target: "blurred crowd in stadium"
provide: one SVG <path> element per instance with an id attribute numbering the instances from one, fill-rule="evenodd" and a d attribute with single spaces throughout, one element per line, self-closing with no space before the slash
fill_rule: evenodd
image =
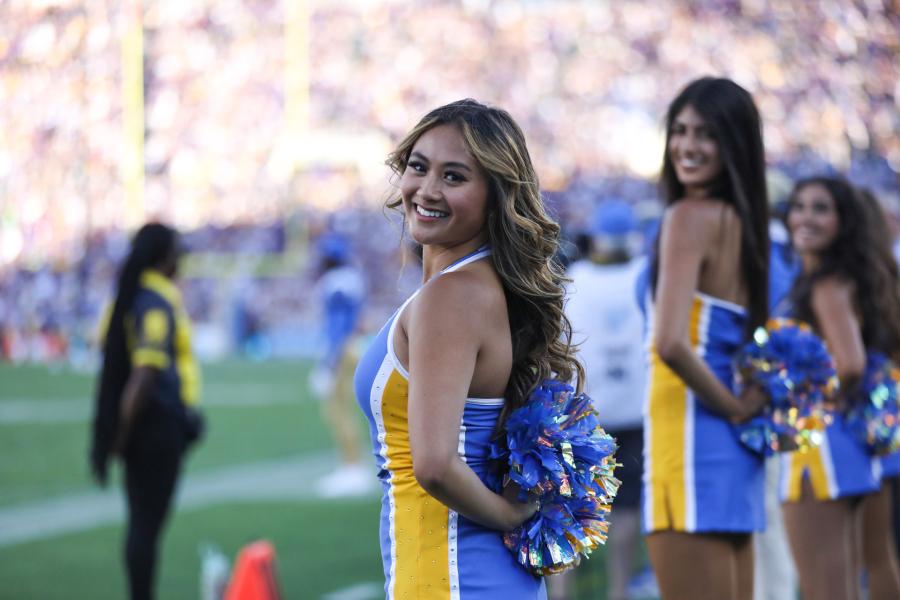
<path id="1" fill-rule="evenodd" d="M 406 290 L 396 277 L 404 255 L 397 228 L 381 212 L 390 187 L 382 160 L 391 142 L 430 107 L 467 95 L 505 108 L 524 126 L 549 202 L 571 236 L 578 232 L 596 202 L 613 196 L 636 204 L 648 223 L 659 213 L 654 181 L 662 156 L 660 123 L 667 99 L 687 80 L 701 74 L 726 74 L 752 90 L 762 114 L 773 183 L 834 169 L 876 192 L 895 213 L 900 151 L 897 15 L 888 0 L 819 3 L 740 0 L 583 2 L 475 0 L 406 2 L 308 2 L 308 13 L 287 14 L 284 2 L 160 0 L 143 6 L 146 215 L 163 218 L 189 234 L 184 297 L 210 354 L 244 348 L 256 331 L 270 334 L 265 351 L 303 351 L 304 343 L 286 341 L 293 331 L 300 340 L 315 318 L 315 302 L 306 293 L 315 277 L 314 240 L 334 228 L 351 238 L 374 299 L 371 322 L 379 322 Z M 127 21 L 126 4 L 71 0 L 15 1 L 0 4 L 0 321 L 4 359 L 41 360 L 78 356 L 90 339 L 99 310 L 111 294 L 116 266 L 128 245 L 119 159 L 123 151 L 121 42 Z M 291 156 L 302 148 L 285 134 L 284 113 L 300 100 L 286 95 L 284 79 L 309 67 L 307 132 L 317 158 L 299 165 Z M 302 21 L 309 33 L 306 58 L 285 52 L 285 29 L 291 20 Z"/>

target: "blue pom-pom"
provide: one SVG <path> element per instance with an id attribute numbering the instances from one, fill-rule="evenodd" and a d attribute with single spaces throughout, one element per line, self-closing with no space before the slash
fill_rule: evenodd
<path id="1" fill-rule="evenodd" d="M 620 483 L 613 475 L 616 464 L 614 458 L 615 442 L 600 426 L 599 417 L 589 397 L 575 393 L 571 386 L 555 380 L 547 380 L 532 392 L 526 404 L 510 414 L 506 424 L 507 436 L 504 444 L 494 444 L 491 457 L 504 460 L 509 467 L 508 479 L 520 487 L 519 500 L 524 502 L 530 497 L 539 497 L 541 509 L 520 527 L 504 536 L 505 545 L 516 555 L 519 562 L 533 573 L 543 575 L 559 572 L 575 565 L 606 539 L 607 515 Z"/>
<path id="2" fill-rule="evenodd" d="M 788 319 L 775 319 L 768 322 L 766 328 L 757 328 L 752 341 L 745 345 L 736 356 L 736 371 L 740 386 L 759 385 L 770 399 L 762 414 L 737 427 L 738 438 L 751 450 L 767 456 L 780 451 L 813 448 L 821 443 L 825 421 L 824 403 L 837 387 L 837 380 L 833 362 L 823 341 L 804 324 Z"/>
<path id="3" fill-rule="evenodd" d="M 869 351 L 864 375 L 861 383 L 853 398 L 853 402 L 846 418 L 847 425 L 860 441 L 865 444 L 871 453 L 878 455 L 885 455 L 900 449 L 900 408 L 898 408 L 898 372 L 887 356 L 877 351 Z"/>
<path id="4" fill-rule="evenodd" d="M 504 535 L 504 544 L 516 555 L 518 562 L 535 574 L 542 575 L 557 573 L 578 565 L 582 556 L 588 556 L 593 549 L 605 542 L 608 528 L 609 503 L 603 498 L 587 496 L 583 498 L 558 498 L 544 504 L 534 516 L 517 529 Z"/>

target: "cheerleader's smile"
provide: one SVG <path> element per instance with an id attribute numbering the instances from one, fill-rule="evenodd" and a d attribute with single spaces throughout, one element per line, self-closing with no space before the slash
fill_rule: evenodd
<path id="1" fill-rule="evenodd" d="M 446 218 L 450 213 L 434 209 L 430 209 L 424 208 L 421 204 L 414 203 L 415 208 L 418 215 L 426 219 L 439 219 Z"/>

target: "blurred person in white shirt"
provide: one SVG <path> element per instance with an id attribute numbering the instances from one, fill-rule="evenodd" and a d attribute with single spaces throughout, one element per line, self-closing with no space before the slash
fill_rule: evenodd
<path id="1" fill-rule="evenodd" d="M 604 429 L 614 437 L 618 445 L 616 457 L 621 466 L 614 473 L 622 482 L 611 513 L 606 559 L 608 589 L 607 596 L 610 600 L 623 600 L 628 597 L 629 580 L 635 566 L 635 559 L 640 536 L 640 498 L 643 447 L 642 410 L 646 373 L 645 358 L 642 346 L 643 322 L 635 294 L 636 282 L 646 260 L 633 257 L 640 247 L 637 218 L 630 204 L 620 200 L 605 200 L 598 205 L 591 221 L 589 236 L 582 236 L 581 257 L 568 268 L 569 285 L 566 313 L 572 324 L 575 342 L 579 344 L 579 356 L 586 373 L 586 393 L 592 398 Z M 551 598 L 558 600 L 566 597 L 571 577 L 551 578 Z"/>

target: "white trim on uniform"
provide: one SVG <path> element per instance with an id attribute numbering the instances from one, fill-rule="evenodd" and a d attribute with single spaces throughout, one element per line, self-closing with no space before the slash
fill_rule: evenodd
<path id="1" fill-rule="evenodd" d="M 779 476 L 779 499 L 789 499 L 789 490 L 793 467 L 793 459 L 792 461 L 793 452 L 785 452 L 780 455 Z"/>
<path id="2" fill-rule="evenodd" d="M 646 296 L 646 331 L 644 343 L 647 371 L 647 380 L 644 391 L 643 418 L 643 455 L 642 494 L 644 531 L 649 532 L 654 531 L 653 511 L 653 495 L 651 481 L 651 476 L 653 471 L 652 458 L 652 421 L 650 417 L 650 400 L 653 383 L 651 379 L 653 371 L 652 366 L 653 347 L 655 331 L 654 304 L 652 295 L 648 289 Z"/>
<path id="3" fill-rule="evenodd" d="M 396 356 L 394 348 L 394 335 L 403 311 L 417 295 L 420 290 L 416 290 L 400 307 L 396 312 L 389 329 L 386 343 L 387 349 L 387 355 L 398 372 L 403 375 L 405 379 L 409 380 L 409 374 Z"/>
<path id="4" fill-rule="evenodd" d="M 448 569 L 450 588 L 450 600 L 460 600 L 459 566 L 458 559 L 459 554 L 458 549 L 458 513 L 452 510 L 448 510 Z M 460 426 L 458 446 L 457 450 L 460 458 L 465 462 L 466 426 L 461 420 Z"/>
<path id="5" fill-rule="evenodd" d="M 467 398 L 465 402 L 466 404 L 484 406 L 501 406 L 505 403 L 505 399 L 501 397 L 499 398 Z"/>
<path id="6" fill-rule="evenodd" d="M 733 311 L 738 312 L 745 315 L 747 311 L 746 307 L 740 305 L 699 291 L 695 291 L 696 296 L 700 297 L 704 302 L 724 308 Z"/>
<path id="7" fill-rule="evenodd" d="M 829 497 L 833 499 L 838 498 L 840 491 L 834 467 L 833 457 L 831 451 L 827 431 L 823 437 L 822 442 L 819 448 L 819 454 L 826 477 L 828 488 Z M 802 476 L 801 478 L 801 487 L 802 485 Z M 802 494 L 802 486 L 801 488 L 801 496 Z"/>
<path id="8" fill-rule="evenodd" d="M 477 250 L 472 254 L 459 260 L 459 261 L 448 266 L 441 270 L 440 274 L 452 272 L 457 270 L 469 264 L 492 254 L 490 247 Z"/>
<path id="9" fill-rule="evenodd" d="M 394 368 L 390 357 L 387 353 L 376 374 L 370 390 L 370 408 L 377 431 L 378 453 L 383 462 L 381 468 L 389 471 L 389 462 L 385 423 L 382 411 L 383 397 L 386 384 Z M 395 511 L 396 505 L 394 497 L 393 487 L 389 478 L 387 488 L 389 508 L 388 524 L 390 543 L 390 566 L 389 579 L 386 583 L 386 590 L 387 600 L 392 600 L 394 596 L 395 573 L 396 567 L 396 542 L 394 534 Z M 391 472 L 390 478 L 394 477 Z"/>
<path id="10" fill-rule="evenodd" d="M 697 531 L 697 506 L 695 468 L 695 425 L 697 400 L 693 391 L 685 384 L 686 391 L 685 428 L 685 445 L 684 450 L 685 472 L 685 529 L 689 532 Z M 698 322 L 698 340 L 695 352 L 701 360 L 705 360 L 709 336 L 709 329 L 713 303 L 701 295 L 701 307 Z"/>

